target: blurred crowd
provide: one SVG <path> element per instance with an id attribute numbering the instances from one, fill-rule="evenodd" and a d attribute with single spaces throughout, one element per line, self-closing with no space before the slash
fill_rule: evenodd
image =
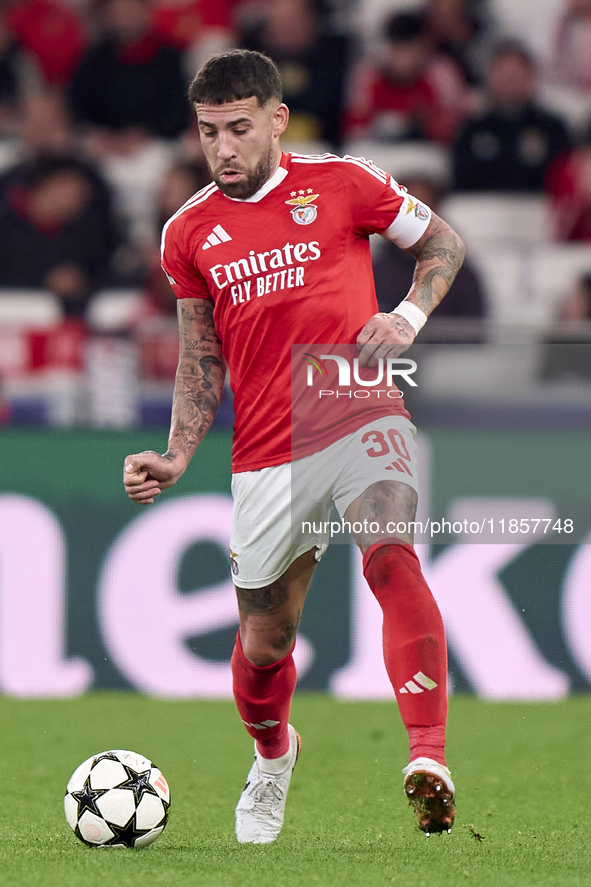
<path id="1" fill-rule="evenodd" d="M 189 80 L 209 54 L 234 46 L 261 50 L 278 62 L 291 115 L 285 143 L 300 150 L 347 152 L 360 143 L 381 149 L 418 143 L 435 146 L 446 159 L 446 171 L 425 169 L 402 183 L 437 209 L 450 194 L 543 195 L 550 209 L 554 242 L 591 243 L 591 0 L 539 0 L 549 20 L 546 50 L 530 45 L 527 24 L 520 30 L 503 17 L 504 4 L 496 0 L 85 0 L 2 0 L 0 7 L 0 289 L 49 291 L 58 300 L 62 316 L 79 337 L 95 293 L 131 290 L 140 295 L 124 323 L 175 315 L 175 300 L 159 265 L 159 239 L 163 222 L 209 179 L 186 94 Z M 486 282 L 469 258 L 450 294 L 438 311 L 442 318 L 481 318 L 487 313 Z M 405 254 L 386 246 L 375 257 L 376 286 L 381 309 L 390 310 L 406 294 L 413 266 Z M 590 319 L 589 266 L 558 313 L 566 318 Z"/>

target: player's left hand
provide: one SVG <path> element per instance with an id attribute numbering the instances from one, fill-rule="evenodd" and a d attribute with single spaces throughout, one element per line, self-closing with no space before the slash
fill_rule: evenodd
<path id="1" fill-rule="evenodd" d="M 396 358 L 406 351 L 414 341 L 416 334 L 412 326 L 405 318 L 398 314 L 378 313 L 370 318 L 358 335 L 356 344 L 360 352 L 360 366 L 375 367 L 379 358 Z"/>

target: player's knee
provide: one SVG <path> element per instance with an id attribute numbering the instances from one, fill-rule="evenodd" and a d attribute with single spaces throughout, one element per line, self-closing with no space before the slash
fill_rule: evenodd
<path id="1" fill-rule="evenodd" d="M 282 642 L 282 638 L 273 635 L 269 636 L 262 636 L 258 633 L 242 632 L 241 638 L 244 654 L 247 660 L 257 667 L 262 667 L 273 664 L 286 656 L 293 645 L 293 641 L 286 643 Z"/>

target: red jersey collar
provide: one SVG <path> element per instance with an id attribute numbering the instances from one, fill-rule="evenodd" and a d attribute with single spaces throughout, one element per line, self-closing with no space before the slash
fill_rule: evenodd
<path id="1" fill-rule="evenodd" d="M 255 194 L 250 197 L 245 199 L 235 198 L 227 198 L 236 202 L 245 203 L 257 203 L 280 184 L 281 184 L 288 174 L 291 162 L 291 155 L 282 152 L 279 166 L 273 174 L 261 187 Z"/>

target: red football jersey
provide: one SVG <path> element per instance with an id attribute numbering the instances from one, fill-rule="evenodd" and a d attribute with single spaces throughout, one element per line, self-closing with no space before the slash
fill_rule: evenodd
<path id="1" fill-rule="evenodd" d="M 235 409 L 233 471 L 254 470 L 291 461 L 291 345 L 354 344 L 362 327 L 377 310 L 368 235 L 379 232 L 405 249 L 420 239 L 430 221 L 430 212 L 384 172 L 362 158 L 283 154 L 280 167 L 255 195 L 243 201 L 227 197 L 212 183 L 196 194 L 165 225 L 162 237 L 162 266 L 179 298 L 210 298 L 214 304 L 214 319 L 230 374 Z M 366 413 L 352 413 L 346 423 L 339 422 L 321 441 L 324 447 L 372 420 Z M 380 407 L 380 413 L 406 413 L 401 399 Z"/>

